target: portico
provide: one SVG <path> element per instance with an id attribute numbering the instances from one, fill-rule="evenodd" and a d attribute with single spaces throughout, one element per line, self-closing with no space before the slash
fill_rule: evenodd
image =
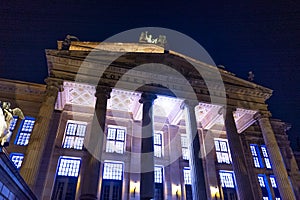
<path id="1" fill-rule="evenodd" d="M 266 173 L 276 177 L 277 185 L 282 199 L 295 199 L 293 188 L 288 185 L 288 174 L 284 167 L 279 148 L 267 117 L 258 118 L 259 114 L 270 113 L 265 102 L 272 94 L 272 90 L 238 78 L 226 71 L 206 64 L 175 52 L 165 52 L 163 48 L 149 44 L 130 44 L 114 43 L 102 45 L 95 43 L 87 43 L 73 42 L 70 47 L 70 51 L 59 50 L 47 50 L 46 53 L 50 76 L 49 80 L 54 81 L 58 87 L 48 87 L 52 92 L 48 93 L 49 105 L 45 105 L 37 117 L 43 129 L 34 129 L 32 133 L 37 140 L 45 139 L 48 125 L 42 113 L 55 109 L 60 113 L 59 123 L 49 167 L 47 174 L 55 173 L 63 162 L 71 163 L 77 170 L 78 176 L 67 179 L 74 185 L 67 185 L 76 192 L 76 198 L 85 199 L 110 199 L 114 197 L 125 199 L 225 199 L 229 196 L 238 199 L 251 199 L 262 198 L 265 194 L 258 177 L 262 177 L 263 169 L 254 169 L 250 146 L 254 140 L 252 134 L 259 128 L 262 139 L 259 145 L 266 145 L 269 159 L 272 164 L 272 169 Z M 64 177 L 58 180 L 54 178 L 44 183 L 45 189 L 41 195 L 45 198 L 50 198 L 64 181 Z M 34 166 L 25 160 L 22 172 L 32 188 L 36 187 L 36 180 L 33 172 L 27 173 L 25 169 L 33 169 Z M 74 126 L 86 130 L 83 136 L 77 133 L 71 134 Z M 30 143 L 27 148 L 30 152 L 39 148 Z M 43 152 L 34 151 L 37 159 L 43 158 Z M 223 82 L 218 81 L 212 74 L 218 72 Z M 74 145 L 79 139 L 82 143 L 80 151 Z M 76 138 L 69 146 L 67 138 Z M 192 65 L 200 66 L 201 71 L 196 71 Z M 96 48 L 91 52 L 91 47 Z M 269 194 L 276 196 L 274 192 Z"/>

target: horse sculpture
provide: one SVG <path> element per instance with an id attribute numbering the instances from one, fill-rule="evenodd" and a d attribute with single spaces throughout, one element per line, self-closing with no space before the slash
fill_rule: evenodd
<path id="1" fill-rule="evenodd" d="M 17 116 L 21 119 L 23 119 L 25 118 L 20 108 L 16 108 L 12 109 L 10 107 L 11 104 L 8 102 L 3 102 L 2 105 L 0 100 L 0 107 L 1 105 L 0 112 L 0 146 L 8 146 L 10 137 L 11 137 L 12 133 L 10 129 L 10 125 L 13 119 L 13 116 Z"/>

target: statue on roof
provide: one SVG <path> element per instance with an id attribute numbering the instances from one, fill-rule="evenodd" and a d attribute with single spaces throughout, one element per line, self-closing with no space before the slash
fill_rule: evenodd
<path id="1" fill-rule="evenodd" d="M 148 34 L 148 31 L 144 31 L 146 32 L 142 32 L 140 36 L 139 41 L 141 43 L 145 43 L 156 44 L 160 46 L 165 46 L 166 42 L 167 44 L 166 36 L 164 35 L 159 35 L 159 37 L 155 38 L 150 34 Z"/>
<path id="2" fill-rule="evenodd" d="M 25 118 L 20 108 L 16 108 L 12 109 L 9 107 L 11 106 L 10 102 L 3 102 L 3 104 L 0 100 L 0 146 L 8 146 L 10 137 L 11 137 L 12 133 L 10 129 L 10 125 L 13 120 L 13 116 L 17 116 L 21 119 L 23 119 Z"/>
<path id="3" fill-rule="evenodd" d="M 248 74 L 248 80 L 250 81 L 254 81 L 254 73 L 251 71 L 249 71 Z"/>
<path id="4" fill-rule="evenodd" d="M 69 50 L 70 45 L 71 47 L 71 42 L 74 41 L 79 41 L 79 39 L 75 36 L 69 35 L 68 34 L 62 43 L 62 50 Z"/>

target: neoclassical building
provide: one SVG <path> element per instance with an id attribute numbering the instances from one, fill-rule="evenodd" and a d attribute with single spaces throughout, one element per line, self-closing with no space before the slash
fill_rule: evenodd
<path id="1" fill-rule="evenodd" d="M 272 95 L 272 90 L 237 77 L 228 71 L 207 64 L 176 52 L 166 50 L 159 45 L 143 43 L 103 43 L 74 41 L 67 48 L 59 41 L 57 49 L 46 50 L 46 56 L 49 73 L 44 85 L 11 80 L 0 79 L 0 101 L 10 101 L 13 106 L 21 108 L 26 117 L 22 120 L 15 119 L 10 128 L 13 133 L 5 155 L 11 159 L 22 177 L 38 199 L 100 199 L 104 200 L 133 199 L 231 199 L 249 200 L 254 199 L 300 199 L 300 179 L 299 170 L 286 133 L 290 127 L 288 123 L 272 118 L 266 102 Z M 0 199 L 9 199 L 0 189 Z"/>

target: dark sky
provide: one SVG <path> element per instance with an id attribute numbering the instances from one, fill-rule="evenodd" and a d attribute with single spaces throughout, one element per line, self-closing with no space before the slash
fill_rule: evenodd
<path id="1" fill-rule="evenodd" d="M 129 29 L 148 26 L 168 28 L 181 32 L 191 37 L 204 47 L 216 63 L 224 65 L 228 71 L 235 73 L 238 77 L 246 79 L 248 71 L 252 70 L 255 75 L 255 82 L 274 90 L 274 94 L 268 102 L 274 118 L 279 118 L 292 124 L 292 128 L 289 132 L 290 139 L 295 147 L 297 136 L 300 136 L 300 86 L 298 82 L 300 75 L 300 4 L 296 0 L 268 1 L 259 1 L 246 4 L 239 1 L 207 3 L 200 1 L 196 3 L 188 1 L 117 1 L 75 1 L 49 1 L 49 3 L 19 0 L 21 1 L 0 1 L 0 77 L 18 80 L 41 83 L 47 75 L 47 69 L 44 49 L 49 48 L 56 48 L 56 41 L 64 39 L 66 34 L 76 35 L 81 41 L 102 41 L 115 34 Z"/>

